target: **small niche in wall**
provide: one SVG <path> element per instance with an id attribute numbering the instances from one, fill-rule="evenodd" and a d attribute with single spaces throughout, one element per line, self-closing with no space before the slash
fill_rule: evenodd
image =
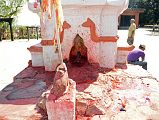
<path id="1" fill-rule="evenodd" d="M 82 38 L 82 37 L 79 36 L 79 34 L 77 34 L 73 41 L 73 45 L 70 52 L 69 57 L 70 62 L 75 65 L 80 66 L 81 66 L 85 63 L 88 62 L 87 55 L 87 48 L 84 44 L 84 42 Z"/>

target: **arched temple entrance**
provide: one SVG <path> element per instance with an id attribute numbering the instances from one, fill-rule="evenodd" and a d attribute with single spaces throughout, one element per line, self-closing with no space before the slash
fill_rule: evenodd
<path id="1" fill-rule="evenodd" d="M 80 34 L 77 34 L 73 41 L 73 45 L 70 51 L 69 57 L 70 63 L 74 64 L 78 66 L 82 66 L 84 63 L 88 62 L 87 55 L 87 48 L 84 44 L 84 43 L 83 39 L 78 35 Z"/>

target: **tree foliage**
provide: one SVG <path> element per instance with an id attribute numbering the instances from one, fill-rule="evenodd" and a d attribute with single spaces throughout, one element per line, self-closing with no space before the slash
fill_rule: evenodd
<path id="1" fill-rule="evenodd" d="M 25 0 L 0 0 L 0 9 L 1 7 L 0 12 L 0 16 L 1 18 L 8 17 L 10 17 L 8 18 L 16 16 L 23 4 Z"/>
<path id="2" fill-rule="evenodd" d="M 135 3 L 134 0 L 130 0 L 129 2 L 130 2 L 129 8 L 132 9 L 138 8 L 139 10 L 139 8 L 144 9 L 144 13 L 140 15 L 140 19 L 141 23 L 139 24 L 159 24 L 159 0 L 135 0 Z"/>
<path id="3" fill-rule="evenodd" d="M 151 24 L 159 24 L 159 0 L 147 0 L 144 4 L 143 2 L 145 10 L 145 11 L 143 15 L 143 19 L 145 19 L 145 22 Z M 142 4 L 139 5 L 142 7 Z"/>
<path id="4" fill-rule="evenodd" d="M 14 18 L 18 13 L 22 7 L 22 6 L 26 0 L 0 0 L 0 18 Z M 9 24 L 5 22 L 0 22 L 0 37 L 3 38 L 5 33 L 7 33 L 7 32 L 9 29 Z"/>

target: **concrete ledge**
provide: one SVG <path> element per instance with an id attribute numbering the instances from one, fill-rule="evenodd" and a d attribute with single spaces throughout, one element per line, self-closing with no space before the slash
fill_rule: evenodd
<path id="1" fill-rule="evenodd" d="M 127 57 L 130 51 L 131 51 L 136 47 L 132 45 L 133 46 L 119 47 L 117 49 L 117 63 L 120 63 L 125 64 L 127 61 Z"/>
<path id="2" fill-rule="evenodd" d="M 35 45 L 34 45 L 29 48 L 26 48 L 31 52 L 42 52 L 42 47 L 40 43 Z"/>
<path id="3" fill-rule="evenodd" d="M 42 46 L 52 46 L 58 43 L 56 42 L 58 41 L 52 40 L 42 40 L 41 43 Z"/>
<path id="4" fill-rule="evenodd" d="M 30 51 L 32 60 L 32 65 L 33 67 L 44 66 L 43 55 L 43 49 L 41 45 L 42 44 L 38 44 L 34 45 L 29 48 L 26 48 Z"/>
<path id="5" fill-rule="evenodd" d="M 117 48 L 118 51 L 131 51 L 136 47 L 132 45 L 133 46 L 120 47 Z"/>
<path id="6" fill-rule="evenodd" d="M 75 105 L 76 97 L 75 99 L 76 95 L 76 84 L 73 80 L 69 79 L 70 81 L 70 85 L 68 93 L 65 94 L 59 98 L 55 100 L 55 95 L 51 94 L 50 93 L 47 99 L 46 104 L 46 105 L 48 117 L 48 120 L 75 120 Z"/>

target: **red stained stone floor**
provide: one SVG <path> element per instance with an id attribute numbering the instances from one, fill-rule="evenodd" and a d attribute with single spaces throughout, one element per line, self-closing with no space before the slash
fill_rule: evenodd
<path id="1" fill-rule="evenodd" d="M 113 69 L 100 68 L 98 64 L 92 64 L 86 63 L 82 66 L 78 67 L 78 66 L 67 63 L 68 72 L 69 78 L 73 79 L 76 83 L 77 94 L 76 103 L 76 115 L 77 115 L 76 119 L 79 120 L 88 119 L 93 120 L 102 117 L 104 119 L 109 117 L 110 119 L 114 115 L 120 114 L 119 110 L 121 106 L 119 108 L 115 106 L 117 100 L 121 97 L 127 100 L 132 99 L 131 95 L 133 91 L 138 91 L 143 97 L 139 99 L 137 95 L 134 99 L 138 100 L 145 99 L 143 95 L 148 93 L 140 93 L 143 90 L 149 89 L 154 95 L 154 89 L 158 86 L 158 81 L 154 78 L 148 72 L 137 66 L 127 65 L 123 65 L 119 64 Z M 54 79 L 55 72 L 46 72 L 43 67 L 33 67 L 29 66 L 23 70 L 18 74 L 14 77 L 14 81 L 3 89 L 0 93 L 0 117 L 7 120 L 13 120 L 11 119 L 14 115 L 17 120 L 24 119 L 29 120 L 33 120 L 47 119 L 45 115 L 42 115 L 36 111 L 35 106 L 41 94 L 47 89 L 49 85 L 51 85 Z M 150 95 L 147 97 L 156 104 L 155 98 Z M 131 107 L 125 101 L 124 106 Z M 144 87 L 149 83 L 149 88 Z M 153 85 L 157 83 L 156 87 Z M 159 94 L 155 92 L 156 96 Z M 130 91 L 130 95 L 128 92 L 125 91 Z M 129 97 L 125 96 L 129 94 Z M 158 107 L 156 111 L 158 113 Z M 155 90 L 158 91 L 158 89 Z M 106 112 L 109 111 L 109 113 Z"/>
<path id="2" fill-rule="evenodd" d="M 21 113 L 22 111 L 24 106 L 27 106 L 29 108 L 25 110 L 25 112 L 29 112 L 31 114 L 25 115 L 29 118 L 34 116 L 34 118 L 36 114 L 36 110 L 34 109 L 39 97 L 42 93 L 42 92 L 46 90 L 48 86 L 52 83 L 54 78 L 55 72 L 46 72 L 44 69 L 44 67 L 32 67 L 29 65 L 28 67 L 23 70 L 18 74 L 14 77 L 14 81 L 10 84 L 5 87 L 1 92 L 0 97 L 0 108 L 4 108 L 6 109 L 3 111 L 1 110 L 0 116 L 4 115 L 7 118 L 5 119 L 9 119 L 13 116 L 10 112 L 10 110 L 6 110 L 10 108 L 10 107 L 15 109 L 16 112 L 17 110 L 17 119 L 21 119 L 22 118 L 26 116 L 24 115 L 25 116 L 21 115 Z M 80 67 L 67 63 L 69 77 L 75 81 L 76 81 L 76 84 L 88 83 L 88 85 L 96 81 L 100 72 L 104 73 L 110 71 L 110 69 L 107 69 L 101 68 L 96 64 L 89 64 L 87 63 Z M 37 86 L 38 84 L 38 88 Z M 29 109 L 30 107 L 30 111 Z"/>

